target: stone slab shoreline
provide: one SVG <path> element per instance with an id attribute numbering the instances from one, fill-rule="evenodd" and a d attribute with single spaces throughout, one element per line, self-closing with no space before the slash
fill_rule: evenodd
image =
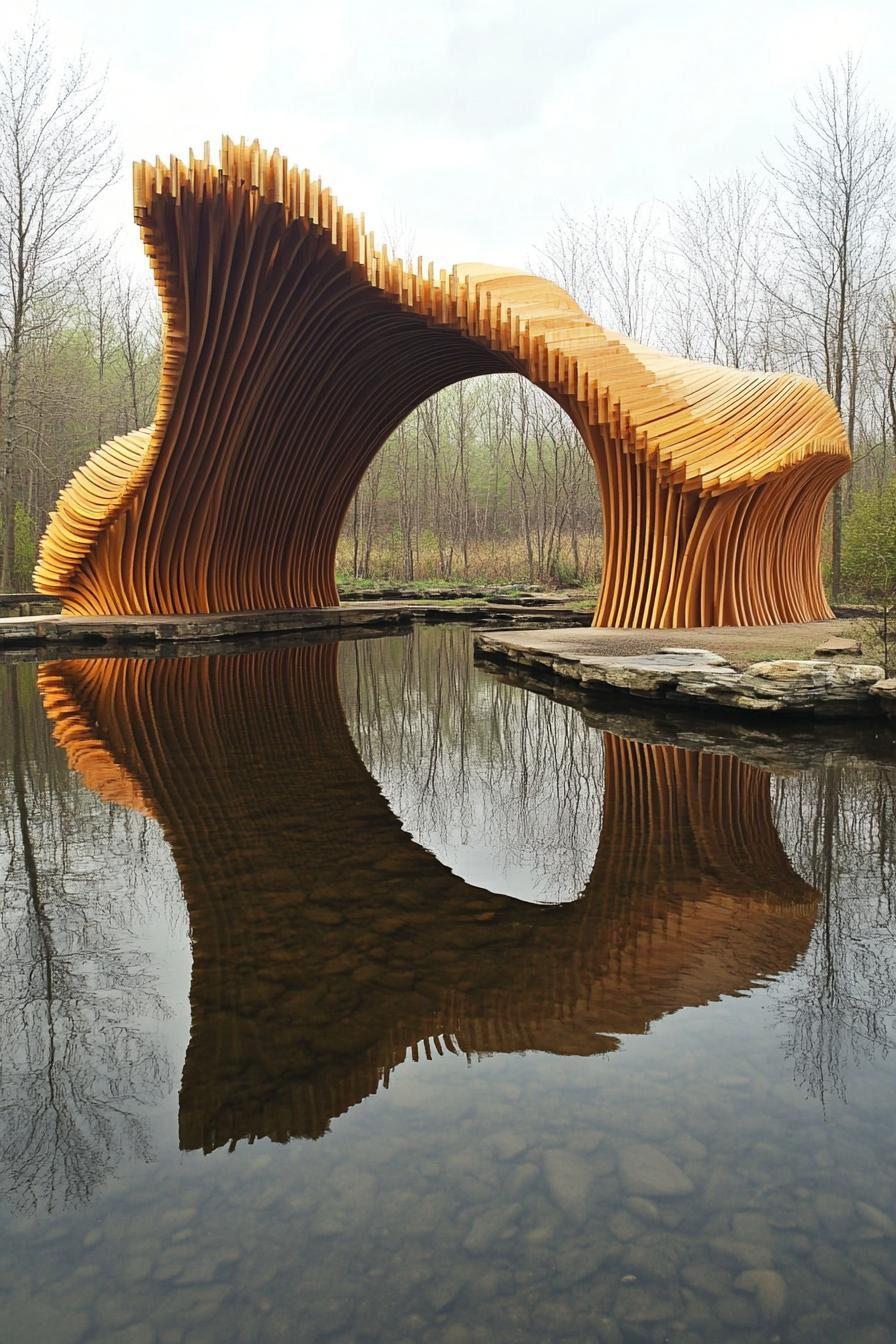
<path id="1" fill-rule="evenodd" d="M 214 641 L 312 631 L 399 627 L 425 621 L 489 621 L 526 628 L 554 623 L 574 627 L 591 623 L 589 614 L 525 604 L 481 602 L 426 603 L 365 601 L 333 607 L 167 616 L 108 616 L 86 617 L 54 614 L 0 618 L 0 659 L 5 651 L 34 649 L 38 655 L 66 656 L 93 647 L 116 646 L 121 651 L 140 646 Z"/>
<path id="2" fill-rule="evenodd" d="M 862 660 L 858 644 L 852 643 L 855 653 L 841 653 L 841 622 L 822 622 L 808 626 L 731 629 L 722 627 L 680 631 L 610 631 L 598 628 L 515 631 L 477 631 L 474 638 L 477 653 L 578 687 L 584 691 L 735 713 L 812 717 L 817 719 L 878 717 L 884 714 L 896 715 L 896 678 L 887 679 L 881 665 Z M 779 646 L 799 647 L 807 632 L 817 653 L 811 657 L 761 657 L 752 661 L 748 655 Z M 826 644 L 831 652 L 819 652 Z"/>

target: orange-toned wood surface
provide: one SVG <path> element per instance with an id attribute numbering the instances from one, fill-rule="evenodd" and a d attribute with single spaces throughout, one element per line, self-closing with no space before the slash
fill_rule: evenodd
<path id="1" fill-rule="evenodd" d="M 393 259 L 309 172 L 290 168 L 281 154 L 224 139 L 219 168 L 208 157 L 134 164 L 135 213 L 161 296 L 164 318 L 163 370 L 155 423 L 96 450 L 65 487 L 42 540 L 34 579 L 38 590 L 61 597 L 66 612 L 86 614 L 165 614 L 331 605 L 338 601 L 333 565 L 340 526 L 363 474 L 388 435 L 422 400 L 455 381 L 479 374 L 516 371 L 548 391 L 570 415 L 592 456 L 602 497 L 605 527 L 604 574 L 595 624 L 661 628 L 719 624 L 746 625 L 822 619 L 830 615 L 818 568 L 825 499 L 851 460 L 842 422 L 830 398 L 814 382 L 794 375 L 764 374 L 704 365 L 651 350 L 593 323 L 563 290 L 546 280 L 501 267 L 461 264 L 449 272 Z"/>

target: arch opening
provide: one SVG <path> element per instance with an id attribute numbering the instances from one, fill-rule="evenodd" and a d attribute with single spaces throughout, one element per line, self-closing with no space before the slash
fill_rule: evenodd
<path id="1" fill-rule="evenodd" d="M 599 583 L 603 558 L 602 514 L 598 486 L 585 444 L 567 412 L 557 401 L 523 376 L 509 372 L 460 380 L 416 407 L 383 444 L 364 474 L 344 520 L 337 546 L 336 567 L 340 591 L 351 591 L 352 582 L 484 584 L 536 584 L 593 589 Z"/>

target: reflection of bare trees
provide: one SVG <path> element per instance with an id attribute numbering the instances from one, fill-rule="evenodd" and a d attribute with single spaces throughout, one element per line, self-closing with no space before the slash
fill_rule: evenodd
<path id="1" fill-rule="evenodd" d="M 69 776 L 60 753 L 53 749 L 31 679 L 19 681 L 24 668 L 5 668 L 3 719 L 11 726 L 0 768 L 3 826 L 0 883 L 0 1034 L 4 1045 L 0 1089 L 0 1192 L 19 1208 L 38 1208 L 85 1201 L 124 1156 L 148 1159 L 150 1150 L 136 1107 L 170 1086 L 169 1065 L 146 1018 L 165 1013 L 145 953 L 135 950 L 124 932 L 137 911 L 132 898 L 133 848 L 145 839 L 145 821 L 99 807 Z M 123 847 L 125 863 L 115 862 Z"/>
<path id="2" fill-rule="evenodd" d="M 821 899 L 814 934 L 792 991 L 780 1008 L 790 1033 L 789 1051 L 793 1058 L 796 1078 L 807 1093 L 824 1101 L 831 1096 L 846 1097 L 848 1071 L 876 1054 L 888 1052 L 896 1018 L 896 770 L 834 765 L 777 781 L 775 802 L 777 826 L 798 870 L 820 891 Z"/>
<path id="3" fill-rule="evenodd" d="M 542 696 L 524 695 L 475 669 L 468 654 L 469 632 L 460 628 L 416 629 L 411 638 L 368 641 L 342 645 L 339 669 L 341 692 L 351 732 L 365 762 L 397 814 L 416 839 L 460 870 L 459 850 L 488 852 L 490 871 L 498 888 L 543 901 L 570 900 L 581 892 L 589 876 L 600 829 L 603 794 L 603 758 L 598 735 L 574 710 Z M 477 873 L 477 880 L 489 886 L 489 878 Z"/>

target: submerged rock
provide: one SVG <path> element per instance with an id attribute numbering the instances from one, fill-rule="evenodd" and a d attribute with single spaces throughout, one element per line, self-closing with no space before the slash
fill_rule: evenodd
<path id="1" fill-rule="evenodd" d="M 623 1282 L 616 1300 L 616 1313 L 621 1320 L 634 1324 L 645 1324 L 667 1320 L 676 1314 L 680 1307 L 679 1300 L 668 1296 L 662 1297 L 651 1288 Z"/>
<path id="2" fill-rule="evenodd" d="M 724 1296 L 730 1292 L 732 1285 L 731 1274 L 716 1263 L 695 1261 L 684 1266 L 681 1277 L 684 1283 L 702 1293 L 714 1297 Z"/>
<path id="3" fill-rule="evenodd" d="M 528 1145 L 526 1140 L 521 1134 L 511 1131 L 504 1131 L 496 1135 L 492 1141 L 492 1148 L 497 1158 L 502 1161 L 512 1160 L 524 1153 Z"/>
<path id="4" fill-rule="evenodd" d="M 773 1257 L 770 1248 L 766 1245 L 726 1235 L 717 1235 L 709 1239 L 707 1244 L 718 1256 L 729 1263 L 741 1266 L 747 1269 L 771 1269 Z"/>
<path id="5" fill-rule="evenodd" d="M 787 1297 L 787 1285 L 782 1275 L 771 1269 L 752 1269 L 740 1274 L 735 1281 L 735 1286 L 738 1290 L 755 1294 L 761 1315 L 767 1321 L 773 1321 L 779 1318 L 785 1309 Z"/>
<path id="6" fill-rule="evenodd" d="M 625 1146 L 619 1154 L 619 1167 L 623 1186 L 628 1193 L 652 1197 L 670 1197 L 690 1194 L 694 1188 L 692 1180 L 673 1160 L 652 1144 L 640 1143 Z"/>
<path id="7" fill-rule="evenodd" d="M 882 1236 L 891 1237 L 896 1237 L 896 1223 L 891 1216 L 875 1206 L 865 1201 L 856 1201 L 856 1210 L 862 1219 Z"/>
<path id="8" fill-rule="evenodd" d="M 544 1166 L 545 1178 L 552 1197 L 559 1208 L 576 1223 L 581 1224 L 586 1218 L 593 1177 L 588 1160 L 579 1154 L 559 1149 L 551 1149 L 544 1154 Z"/>
<path id="9" fill-rule="evenodd" d="M 498 1205 L 489 1208 L 474 1218 L 472 1226 L 463 1243 L 466 1250 L 472 1253 L 485 1251 L 508 1231 L 518 1219 L 522 1209 L 521 1203 L 515 1203 L 508 1206 Z"/>
<path id="10" fill-rule="evenodd" d="M 748 1210 L 733 1214 L 732 1227 L 735 1237 L 739 1240 L 765 1244 L 770 1243 L 772 1235 L 771 1226 L 766 1216 L 761 1212 L 754 1210 Z"/>
<path id="11" fill-rule="evenodd" d="M 640 1235 L 643 1230 L 642 1224 L 627 1210 L 623 1209 L 616 1212 L 609 1219 L 608 1226 L 611 1233 L 616 1239 L 622 1242 L 628 1242 Z"/>

